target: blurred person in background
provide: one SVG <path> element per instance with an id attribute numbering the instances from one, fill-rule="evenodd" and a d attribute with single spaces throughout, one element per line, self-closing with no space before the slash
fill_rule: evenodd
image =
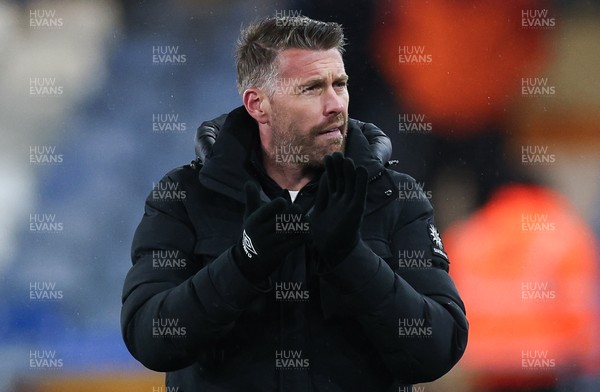
<path id="1" fill-rule="evenodd" d="M 462 293 L 468 300 L 471 324 L 469 349 L 462 363 L 463 369 L 468 372 L 467 381 L 477 391 L 559 391 L 593 370 L 592 364 L 598 323 L 597 302 L 598 260 L 596 254 L 598 245 L 591 230 L 577 215 L 570 204 L 560 195 L 545 187 L 529 184 L 511 184 L 499 188 L 482 208 L 463 221 L 454 224 L 443 234 L 449 255 L 461 261 L 453 265 L 452 275 Z"/>
<path id="2" fill-rule="evenodd" d="M 222 89 L 223 80 L 234 80 L 235 71 L 231 56 L 231 43 L 236 40 L 241 22 L 272 11 L 271 1 L 261 2 L 263 9 L 242 0 L 223 2 L 212 0 L 190 2 L 182 0 L 134 2 L 97 1 L 93 2 L 45 0 L 32 2 L 0 1 L 0 49 L 5 60 L 1 69 L 3 137 L 2 150 L 3 210 L 1 247 L 4 282 L 0 302 L 0 317 L 5 321 L 0 329 L 0 390 L 9 390 L 9 385 L 24 385 L 23 390 L 44 390 L 40 383 L 56 383 L 61 391 L 78 390 L 76 379 L 84 379 L 86 388 L 95 386 L 98 390 L 132 390 L 126 382 L 116 389 L 102 382 L 130 377 L 139 386 L 160 385 L 164 377 L 143 368 L 128 352 L 120 335 L 121 282 L 129 267 L 121 258 L 130 252 L 131 240 L 148 188 L 164 168 L 179 165 L 181 155 L 190 151 L 191 130 L 176 132 L 153 132 L 153 115 L 177 113 L 182 124 L 193 124 L 197 118 L 206 118 L 240 101 L 234 84 Z M 63 362 L 65 371 L 33 372 L 28 356 L 39 349 L 52 351 Z M 64 229 L 57 235 L 41 235 L 30 230 L 29 216 L 52 214 Z M 154 46 L 179 46 L 188 59 L 184 64 L 158 64 L 151 58 Z M 32 95 L 29 79 L 53 79 L 63 92 L 60 96 Z M 61 300 L 45 301 L 31 300 L 31 285 L 41 281 L 56 288 L 48 292 L 64 294 Z M 56 150 L 47 158 L 63 157 L 58 165 L 33 165 L 34 149 Z M 46 24 L 58 26 L 54 28 L 35 27 Z M 111 293 L 98 297 L 98 292 Z"/>
<path id="3" fill-rule="evenodd" d="M 132 265 L 123 288 L 122 335 L 131 354 L 150 369 L 168 372 L 166 384 L 181 391 L 269 390 L 394 391 L 438 378 L 454 366 L 466 348 L 468 326 L 464 306 L 448 274 L 448 259 L 434 222 L 432 208 L 411 177 L 387 169 L 363 133 L 365 124 L 348 118 L 347 78 L 342 57 L 344 38 L 340 25 L 299 17 L 266 18 L 244 29 L 237 50 L 238 86 L 244 105 L 230 112 L 205 163 L 196 162 L 169 172 L 156 186 L 147 199 L 145 213 L 135 235 L 132 248 Z M 427 264 L 425 269 L 397 262 L 400 251 L 416 254 L 410 261 Z M 398 189 L 416 189 L 411 198 L 401 198 Z"/>
<path id="4" fill-rule="evenodd" d="M 598 325 L 598 246 L 590 226 L 579 215 L 573 202 L 582 199 L 576 196 L 568 200 L 547 185 L 564 170 L 573 185 L 581 174 L 567 163 L 587 154 L 584 144 L 571 151 L 563 147 L 577 140 L 570 131 L 574 130 L 583 138 L 589 138 L 589 124 L 580 113 L 590 102 L 576 109 L 564 97 L 573 96 L 572 87 L 560 85 L 558 76 L 548 77 L 548 62 L 557 48 L 551 47 L 554 27 L 561 22 L 556 11 L 545 2 L 530 0 L 518 2 L 406 2 L 396 7 L 382 9 L 381 23 L 375 34 L 375 52 L 380 68 L 399 96 L 403 96 L 404 113 L 421 114 L 432 127 L 429 146 L 420 151 L 427 163 L 424 180 L 433 187 L 433 201 L 453 199 L 463 201 L 441 204 L 442 225 L 449 255 L 458 261 L 451 270 L 470 312 L 471 329 L 470 344 L 460 368 L 466 375 L 455 388 L 479 391 L 550 391 L 581 387 L 579 381 L 597 372 L 597 351 L 592 344 Z M 562 186 L 561 193 L 575 193 L 584 188 L 592 190 L 584 180 L 577 186 Z M 410 59 L 422 58 L 431 62 L 411 63 Z M 550 133 L 560 133 L 561 138 L 551 137 Z"/>

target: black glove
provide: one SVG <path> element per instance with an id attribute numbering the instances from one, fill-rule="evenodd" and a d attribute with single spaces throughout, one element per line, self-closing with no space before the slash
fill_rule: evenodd
<path id="1" fill-rule="evenodd" d="M 348 255 L 357 244 L 360 238 L 359 231 L 365 206 L 368 177 L 367 170 L 363 167 L 355 167 L 352 159 L 343 157 L 342 153 L 337 152 L 332 155 L 325 156 L 325 172 L 321 178 L 314 208 L 310 222 L 310 228 L 314 245 L 320 257 L 324 259 L 330 267 L 334 267 Z"/>
<path id="2" fill-rule="evenodd" d="M 301 208 L 282 198 L 277 198 L 261 206 L 259 191 L 254 183 L 248 182 L 245 186 L 246 201 L 242 237 L 238 243 L 233 248 L 233 257 L 243 275 L 250 281 L 255 284 L 265 280 L 277 267 L 292 250 L 299 246 L 305 241 L 307 233 L 297 232 L 285 232 L 277 229 L 276 219 L 287 214 L 291 214 L 302 217 Z"/>

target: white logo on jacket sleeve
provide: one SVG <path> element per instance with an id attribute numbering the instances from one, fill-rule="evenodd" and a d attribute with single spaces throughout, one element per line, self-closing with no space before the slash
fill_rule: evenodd
<path id="1" fill-rule="evenodd" d="M 436 254 L 444 258 L 448 261 L 448 257 L 444 250 L 444 249 L 441 237 L 437 229 L 433 224 L 429 224 L 429 234 L 432 241 L 433 242 L 432 251 Z"/>
<path id="2" fill-rule="evenodd" d="M 438 248 L 443 249 L 443 246 L 441 238 L 439 233 L 436 227 L 432 224 L 430 224 L 429 227 L 429 231 L 431 238 L 434 243 Z"/>
<path id="3" fill-rule="evenodd" d="M 242 245 L 243 243 L 243 248 L 248 258 L 252 258 L 252 254 L 257 255 L 258 255 L 254 247 L 250 237 L 248 235 L 244 229 L 243 234 L 243 238 Z"/>

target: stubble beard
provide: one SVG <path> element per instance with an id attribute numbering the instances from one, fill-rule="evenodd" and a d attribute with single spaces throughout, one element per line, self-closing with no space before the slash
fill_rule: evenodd
<path id="1" fill-rule="evenodd" d="M 324 166 L 324 157 L 335 152 L 343 152 L 345 148 L 348 126 L 348 117 L 341 113 L 336 119 L 325 125 L 319 125 L 311 128 L 309 132 L 305 133 L 294 128 L 292 124 L 278 124 L 278 121 L 273 121 L 272 128 L 272 144 L 269 158 L 278 165 L 293 166 L 301 165 L 308 170 L 322 169 Z M 329 128 L 342 120 L 340 128 L 341 136 L 329 139 L 318 136 L 322 131 Z"/>

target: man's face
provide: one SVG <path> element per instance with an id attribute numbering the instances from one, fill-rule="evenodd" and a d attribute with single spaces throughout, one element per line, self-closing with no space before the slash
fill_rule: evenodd
<path id="1" fill-rule="evenodd" d="M 347 134 L 349 97 L 347 89 L 347 77 L 341 55 L 336 49 L 322 50 L 289 49 L 281 52 L 278 57 L 278 76 L 276 80 L 274 93 L 269 99 L 270 112 L 269 123 L 271 131 L 270 158 L 280 163 L 300 163 L 312 167 L 322 167 L 324 155 L 339 151 L 343 151 Z"/>

